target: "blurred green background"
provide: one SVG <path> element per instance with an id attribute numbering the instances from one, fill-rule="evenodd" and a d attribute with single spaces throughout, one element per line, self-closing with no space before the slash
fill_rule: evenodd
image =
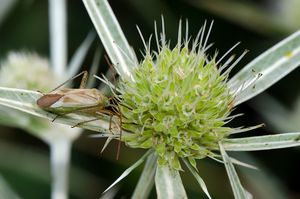
<path id="1" fill-rule="evenodd" d="M 190 34 L 195 37 L 205 20 L 209 21 L 214 20 L 214 26 L 209 41 L 215 44 L 209 52 L 213 53 L 218 49 L 219 55 L 223 54 L 237 42 L 243 42 L 234 51 L 238 56 L 246 49 L 251 50 L 234 70 L 233 74 L 251 60 L 286 36 L 300 28 L 300 18 L 296 8 L 297 0 L 242 0 L 238 1 L 228 0 L 155 0 L 150 1 L 130 0 L 116 0 L 109 1 L 129 41 L 140 59 L 140 49 L 144 49 L 136 28 L 138 24 L 146 39 L 154 32 L 153 23 L 154 19 L 160 23 L 160 16 L 164 15 L 167 37 L 175 44 L 179 19 L 188 19 Z M 50 198 L 49 148 L 44 142 L 21 130 L 1 125 L 0 142 L 0 173 L 16 193 L 23 198 L 30 199 Z M 100 139 L 90 138 L 90 132 L 85 132 L 74 143 L 72 153 L 72 166 L 70 174 L 70 199 L 77 199 L 99 198 L 103 192 L 128 166 L 132 164 L 143 154 L 143 150 L 129 149 L 122 145 L 120 160 L 116 161 L 117 142 L 112 142 L 104 153 L 100 154 L 104 141 Z M 243 184 L 254 194 L 255 198 L 300 198 L 300 167 L 299 148 L 259 152 L 231 154 L 235 157 L 258 166 L 259 171 L 238 167 Z M 5 59 L 8 52 L 23 50 L 35 51 L 45 57 L 49 57 L 48 4 L 47 0 L 15 0 L 11 7 L 0 21 L 0 61 Z M 68 1 L 68 54 L 71 56 L 93 26 L 81 1 Z M 223 165 L 205 158 L 199 165 L 200 174 L 204 179 L 213 198 L 233 198 L 230 187 Z M 266 127 L 247 133 L 251 135 L 261 135 L 269 133 L 278 133 L 283 131 L 269 124 L 264 117 L 253 109 L 258 101 L 264 101 L 263 96 L 259 96 L 249 102 L 239 106 L 235 112 L 243 112 L 244 116 L 233 121 L 230 125 L 235 126 L 249 126 L 261 123 L 266 123 Z M 267 92 L 283 104 L 288 110 L 293 111 L 293 107 L 300 92 L 299 82 L 300 70 L 298 69 L 270 88 Z M 129 198 L 134 189 L 142 168 L 139 168 L 117 186 L 118 193 L 115 198 Z M 205 198 L 193 177 L 183 172 L 183 181 L 190 198 Z M 102 44 L 97 37 L 82 67 L 89 68 L 96 47 Z M 103 56 L 99 73 L 105 73 L 108 67 Z M 0 0 L 0 9 L 4 4 L 4 0 Z M 279 114 L 273 108 L 274 114 Z M 156 198 L 154 192 L 151 198 Z M 299 128 L 292 131 L 300 131 Z"/>

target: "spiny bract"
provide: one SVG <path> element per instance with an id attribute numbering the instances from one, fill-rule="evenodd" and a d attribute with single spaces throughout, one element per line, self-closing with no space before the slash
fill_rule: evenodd
<path id="1" fill-rule="evenodd" d="M 210 59 L 205 55 L 204 48 L 195 43 L 190 50 L 186 41 L 183 45 L 177 45 L 172 51 L 167 44 L 163 43 L 157 52 L 151 52 L 148 48 L 143 60 L 140 64 L 133 72 L 133 77 L 134 81 L 122 81 L 120 86 L 121 96 L 121 111 L 124 118 L 122 127 L 128 131 L 133 133 L 122 138 L 128 146 L 135 148 L 154 148 L 158 157 L 159 166 L 168 164 L 174 169 L 181 170 L 179 158 L 188 158 L 189 162 L 195 167 L 196 163 L 195 159 L 200 159 L 213 154 L 212 150 L 218 147 L 218 142 L 229 135 L 231 128 L 224 126 L 231 111 L 234 96 L 231 94 L 226 82 L 228 77 L 227 71 L 223 73 L 218 69 L 215 57 Z"/>

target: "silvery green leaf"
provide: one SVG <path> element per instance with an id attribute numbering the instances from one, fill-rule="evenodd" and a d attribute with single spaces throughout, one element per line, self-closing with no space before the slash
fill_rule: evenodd
<path id="1" fill-rule="evenodd" d="M 233 192 L 235 199 L 247 199 L 251 198 L 251 197 L 243 187 L 241 183 L 234 167 L 230 159 L 221 143 L 219 143 L 220 151 L 223 158 L 224 164 L 228 175 Z"/>
<path id="2" fill-rule="evenodd" d="M 187 196 L 180 176 L 179 171 L 171 169 L 169 166 L 157 166 L 155 178 L 155 184 L 156 188 L 157 196 L 158 199 L 167 199 L 165 198 L 172 199 L 176 199 L 178 198 L 183 199 L 187 199 Z"/>
<path id="3" fill-rule="evenodd" d="M 284 148 L 300 146 L 300 135 L 299 131 L 294 133 L 288 133 L 278 134 L 272 135 L 258 136 L 243 138 L 225 139 L 222 143 L 225 150 L 230 151 L 251 151 L 266 150 Z"/>
<path id="4" fill-rule="evenodd" d="M 119 75 L 123 78 L 128 78 L 132 79 L 131 73 L 131 69 L 137 65 L 137 59 L 135 55 L 130 47 L 120 26 L 110 6 L 106 0 L 83 0 L 83 2 L 93 23 L 98 34 L 111 60 Z"/>
<path id="5" fill-rule="evenodd" d="M 247 168 L 252 169 L 258 170 L 258 168 L 254 166 L 240 161 L 234 158 L 230 157 L 229 157 L 231 162 L 236 165 L 242 166 Z M 208 156 L 212 159 L 220 163 L 224 164 L 224 163 L 221 159 L 221 157 L 223 156 L 219 155 L 214 156 L 216 157 Z"/>
<path id="6" fill-rule="evenodd" d="M 103 153 L 105 149 L 106 149 L 108 145 L 112 140 L 114 138 L 110 137 L 107 137 L 107 138 L 101 150 L 101 153 Z"/>
<path id="7" fill-rule="evenodd" d="M 234 105 L 237 105 L 253 97 L 262 92 L 274 84 L 293 70 L 300 65 L 300 30 L 280 42 L 259 56 L 248 64 L 239 72 L 228 82 L 229 86 L 233 93 L 237 92 L 236 100 Z"/>
<path id="8" fill-rule="evenodd" d="M 157 159 L 154 153 L 149 155 L 145 164 L 143 171 L 140 176 L 140 178 L 139 180 L 132 196 L 131 199 L 135 199 L 148 198 L 149 195 L 153 187 L 154 183 L 154 179 L 157 163 Z"/>
<path id="9" fill-rule="evenodd" d="M 132 172 L 134 169 L 144 162 L 147 157 L 153 152 L 152 150 L 148 150 L 140 159 L 131 166 L 125 170 L 117 180 L 115 180 L 115 182 L 108 187 L 103 193 L 107 192 L 110 189 L 119 182 Z"/>
<path id="10" fill-rule="evenodd" d="M 241 161 L 234 158 L 230 157 L 231 162 L 236 165 L 242 166 L 250 169 L 258 170 L 259 169 L 255 166 Z"/>
<path id="11" fill-rule="evenodd" d="M 103 194 L 101 196 L 99 199 L 112 199 L 116 198 L 117 195 L 120 189 L 118 186 L 116 186 L 110 189 L 110 190 Z"/>
<path id="12" fill-rule="evenodd" d="M 183 161 L 186 165 L 190 171 L 196 179 L 203 191 L 209 199 L 211 199 L 211 197 L 209 193 L 206 185 L 204 181 L 198 173 L 189 162 L 185 159 L 183 159 Z"/>
<path id="13" fill-rule="evenodd" d="M 253 199 L 253 195 L 248 191 L 245 189 L 246 194 L 246 198 L 249 199 Z"/>

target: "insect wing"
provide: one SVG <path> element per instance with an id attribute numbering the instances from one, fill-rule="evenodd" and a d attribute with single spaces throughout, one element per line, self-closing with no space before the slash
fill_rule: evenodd
<path id="1" fill-rule="evenodd" d="M 52 108 L 63 107 L 89 107 L 96 106 L 103 103 L 107 99 L 100 92 L 95 89 L 69 89 L 67 90 L 60 90 L 60 93 L 64 93 L 62 97 L 55 103 L 51 106 Z"/>
<path id="2" fill-rule="evenodd" d="M 49 94 L 45 95 L 38 99 L 36 103 L 37 103 L 38 106 L 42 108 L 46 108 L 50 107 L 62 98 L 65 95 L 56 93 L 54 94 Z"/>

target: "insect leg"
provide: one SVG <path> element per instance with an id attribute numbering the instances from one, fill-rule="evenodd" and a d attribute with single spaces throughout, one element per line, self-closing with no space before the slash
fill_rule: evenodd
<path id="1" fill-rule="evenodd" d="M 118 144 L 117 155 L 117 160 L 118 160 L 120 153 L 121 145 L 122 131 L 122 115 L 121 114 L 119 105 L 117 105 L 119 113 L 119 115 L 116 115 L 119 117 L 120 125 L 119 123 L 120 127 L 120 135 Z"/>
<path id="2" fill-rule="evenodd" d="M 50 93 L 58 89 L 67 83 L 73 80 L 82 75 L 83 75 L 80 86 L 80 88 L 84 88 L 86 84 L 87 81 L 88 73 L 87 71 L 82 71 L 82 72 L 69 79 L 58 86 L 49 92 Z"/>
<path id="3" fill-rule="evenodd" d="M 76 127 L 89 122 L 95 121 L 101 119 L 99 118 L 94 116 L 95 118 L 88 120 L 80 122 L 76 124 L 71 127 L 72 128 Z M 84 111 L 93 110 L 96 108 L 94 107 L 83 107 L 76 110 L 77 112 Z M 100 110 L 96 112 L 97 114 L 97 112 L 107 114 L 110 116 L 111 115 L 111 111 L 107 110 Z M 111 130 L 111 124 L 109 127 L 109 130 Z"/>
<path id="4" fill-rule="evenodd" d="M 94 119 L 83 121 L 76 124 L 70 127 L 72 128 L 80 126 L 86 123 L 92 122 L 100 119 L 98 118 L 94 118 Z"/>
<path id="5" fill-rule="evenodd" d="M 115 116 L 119 117 L 120 125 L 119 123 L 120 129 L 120 134 L 118 146 L 117 152 L 117 156 L 116 159 L 118 160 L 120 153 L 121 144 L 122 130 L 122 117 L 119 105 L 117 99 L 114 97 L 110 98 L 112 99 L 113 105 L 111 105 L 112 110 L 113 110 Z M 113 75 L 114 87 L 114 92 L 116 95 L 117 91 L 116 84 L 116 80 L 115 75 Z M 115 70 L 111 63 L 110 62 L 107 56 L 105 56 L 105 58 L 107 62 L 108 63 L 110 68 L 114 69 L 113 71 L 115 71 Z M 111 122 L 113 115 L 111 115 L 110 124 L 111 126 Z M 115 107 L 115 106 L 117 106 L 117 111 Z"/>
<path id="6" fill-rule="evenodd" d="M 117 103 L 115 99 L 112 99 L 113 104 L 110 105 L 110 106 L 112 109 L 113 115 L 111 116 L 111 120 L 114 115 L 118 117 L 119 119 L 120 133 L 117 151 L 117 157 L 116 159 L 118 160 L 120 153 L 121 144 L 122 132 L 122 117 L 120 107 L 118 103 Z"/>
<path id="7" fill-rule="evenodd" d="M 110 117 L 109 130 L 112 131 L 112 125 L 111 127 L 113 120 L 113 116 L 114 116 L 118 117 L 120 122 L 119 124 L 120 132 L 120 136 L 118 144 L 117 151 L 116 159 L 118 160 L 120 155 L 121 142 L 122 126 L 122 119 L 118 113 L 114 111 L 108 110 L 99 110 L 98 113 L 105 113 L 109 115 Z"/>
<path id="8" fill-rule="evenodd" d="M 121 142 L 122 128 L 122 123 L 121 118 L 120 116 L 116 114 L 112 114 L 110 117 L 110 124 L 109 128 L 111 131 L 111 125 L 113 116 L 117 115 L 116 116 L 119 118 L 120 124 L 119 122 L 120 131 L 120 135 L 117 148 L 116 160 L 118 160 L 120 155 Z"/>
<path id="9" fill-rule="evenodd" d="M 60 115 L 56 115 L 52 120 L 53 123 L 59 116 L 60 118 Z"/>
<path id="10" fill-rule="evenodd" d="M 86 71 L 81 72 L 83 73 L 83 76 L 81 80 L 80 87 L 79 86 L 80 89 L 85 88 L 86 88 L 87 81 L 88 77 L 88 72 Z"/>

